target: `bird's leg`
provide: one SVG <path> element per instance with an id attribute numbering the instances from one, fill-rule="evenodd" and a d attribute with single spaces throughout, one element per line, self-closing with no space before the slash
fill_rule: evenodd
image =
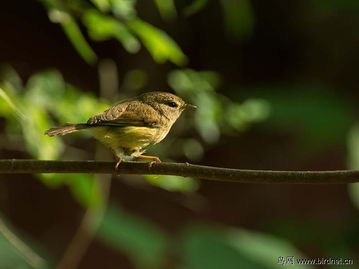
<path id="1" fill-rule="evenodd" d="M 152 167 L 153 164 L 156 163 L 161 163 L 161 160 L 156 156 L 144 155 L 140 155 L 136 158 L 149 159 L 153 161 L 149 162 L 149 166 Z"/>
<path id="2" fill-rule="evenodd" d="M 115 151 L 111 149 L 112 152 L 114 156 L 116 162 L 115 169 L 117 171 L 119 166 L 122 161 L 122 158 L 121 157 L 117 155 Z"/>
<path id="3" fill-rule="evenodd" d="M 122 161 L 121 157 L 120 157 L 116 155 L 115 156 L 116 161 L 115 170 L 117 171 L 119 166 Z"/>

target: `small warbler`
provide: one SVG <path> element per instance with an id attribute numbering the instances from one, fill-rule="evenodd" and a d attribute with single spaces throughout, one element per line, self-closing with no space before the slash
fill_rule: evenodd
<path id="1" fill-rule="evenodd" d="M 164 139 L 172 126 L 186 107 L 196 108 L 196 106 L 190 104 L 186 104 L 181 98 L 173 94 L 162 92 L 148 92 L 134 98 L 119 103 L 111 107 L 105 111 L 92 117 L 85 123 L 74 124 L 68 123 L 62 126 L 49 129 L 44 133 L 50 136 L 64 135 L 81 130 L 87 129 L 92 132 L 93 136 L 98 140 L 111 149 L 117 161 L 116 170 L 122 159 L 127 160 L 135 157 L 149 159 L 156 162 L 160 162 L 159 157 L 143 155 L 146 147 L 158 143 Z"/>

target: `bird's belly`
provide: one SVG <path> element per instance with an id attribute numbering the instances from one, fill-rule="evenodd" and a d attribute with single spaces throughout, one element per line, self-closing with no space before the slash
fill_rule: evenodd
<path id="1" fill-rule="evenodd" d="M 156 128 L 140 127 L 132 126 L 126 127 L 96 127 L 91 129 L 94 137 L 107 146 L 115 150 L 122 148 L 123 149 L 128 149 L 136 151 L 156 142 L 153 141 L 157 137 L 158 129 Z"/>

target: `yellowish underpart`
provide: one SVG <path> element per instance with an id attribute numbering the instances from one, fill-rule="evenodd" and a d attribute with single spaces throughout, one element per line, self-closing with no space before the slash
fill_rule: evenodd
<path id="1" fill-rule="evenodd" d="M 158 131 L 156 128 L 140 127 L 131 126 L 129 127 L 95 127 L 90 129 L 94 136 L 94 137 L 107 146 L 116 151 L 123 148 L 135 150 L 138 150 L 147 146 L 153 142 L 153 138 L 156 137 Z"/>

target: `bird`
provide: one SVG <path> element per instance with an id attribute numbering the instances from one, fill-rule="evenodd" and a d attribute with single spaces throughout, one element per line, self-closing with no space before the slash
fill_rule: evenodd
<path id="1" fill-rule="evenodd" d="M 144 155 L 147 147 L 161 142 L 167 135 L 175 122 L 186 108 L 198 108 L 194 105 L 185 103 L 185 101 L 176 95 L 166 92 L 153 91 L 144 93 L 136 97 L 118 103 L 101 113 L 95 115 L 88 119 L 87 123 L 67 123 L 61 126 L 48 129 L 45 134 L 51 137 L 56 136 L 61 136 L 83 130 L 89 130 L 95 138 L 110 149 L 114 155 L 116 160 L 116 170 L 121 162 L 131 160 L 135 158 L 150 159 L 151 164 L 162 161 L 156 156 Z"/>

